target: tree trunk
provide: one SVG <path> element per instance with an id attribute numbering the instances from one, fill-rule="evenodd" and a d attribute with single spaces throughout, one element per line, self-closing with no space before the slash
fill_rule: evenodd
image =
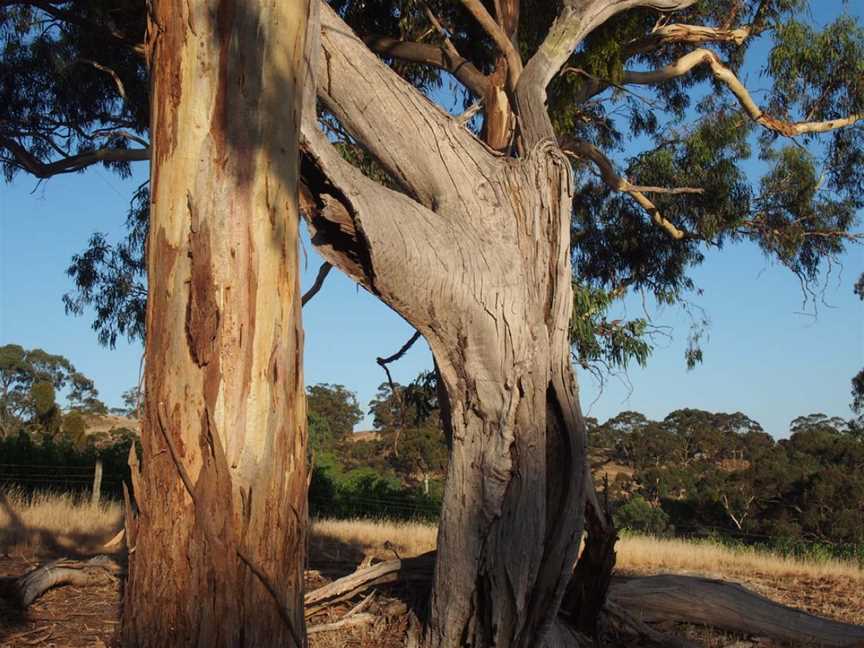
<path id="1" fill-rule="evenodd" d="M 443 417 L 451 439 L 451 453 L 438 540 L 438 561 L 425 640 L 427 646 L 538 646 L 551 629 L 576 559 L 584 520 L 585 435 L 571 363 L 568 331 L 572 304 L 569 247 L 571 177 L 569 163 L 551 143 L 538 144 L 525 160 L 498 158 L 487 165 L 460 169 L 454 180 L 462 191 L 433 214 L 397 193 L 372 187 L 371 181 L 347 167 L 319 133 L 306 129 L 309 155 L 304 164 L 304 210 L 321 254 L 395 308 L 428 339 L 444 386 Z M 443 129 L 440 148 L 453 136 Z M 375 219 L 363 217 L 375 209 Z"/>
<path id="2" fill-rule="evenodd" d="M 124 607 L 124 646 L 297 646 L 305 644 L 302 597 L 306 523 L 306 444 L 297 248 L 297 205 L 298 143 L 302 98 L 305 31 L 309 8 L 305 0 L 155 0 L 147 31 L 152 78 L 152 144 L 150 232 L 148 244 L 148 301 L 142 474 L 135 495 L 139 510 Z"/>
<path id="3" fill-rule="evenodd" d="M 390 71 L 324 2 L 322 6 L 322 52 L 318 96 L 328 110 L 365 145 L 403 191 L 397 193 L 378 184 L 345 161 L 310 118 L 304 123 L 303 208 L 316 249 L 329 261 L 403 315 L 429 342 L 442 382 L 442 415 L 450 438 L 451 452 L 438 539 L 438 557 L 424 643 L 433 648 L 540 646 L 562 635 L 555 621 L 577 557 L 584 518 L 586 468 L 585 434 L 571 362 L 569 333 L 572 299 L 570 259 L 571 165 L 551 139 L 535 136 L 519 159 L 497 155 Z"/>
<path id="4" fill-rule="evenodd" d="M 577 556 L 583 524 L 585 469 L 585 435 L 571 363 L 568 331 L 572 302 L 569 256 L 570 167 L 553 146 L 539 146 L 525 162 L 504 162 L 501 179 L 494 185 L 497 200 L 487 204 L 489 235 L 499 239 L 491 255 L 497 267 L 483 278 L 467 271 L 459 288 L 466 293 L 462 306 L 439 316 L 453 321 L 446 338 L 433 322 L 428 337 L 445 386 L 447 399 L 445 420 L 451 434 L 452 446 L 438 540 L 438 555 L 426 642 L 430 646 L 540 646 L 552 627 Z"/>

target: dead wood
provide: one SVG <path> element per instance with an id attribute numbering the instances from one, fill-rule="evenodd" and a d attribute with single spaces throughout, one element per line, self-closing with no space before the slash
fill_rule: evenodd
<path id="1" fill-rule="evenodd" d="M 665 634 L 653 628 L 629 611 L 611 601 L 607 601 L 605 609 L 609 624 L 609 631 L 617 631 L 621 634 L 636 636 L 642 648 L 698 648 L 698 644 Z"/>
<path id="2" fill-rule="evenodd" d="M 700 577 L 672 575 L 641 577 L 614 576 L 605 610 L 609 630 L 637 637 L 641 645 L 668 648 L 691 648 L 693 644 L 657 631 L 648 624 L 665 621 L 699 624 L 744 634 L 769 637 L 776 640 L 813 646 L 848 648 L 864 646 L 864 627 L 823 618 L 776 603 L 735 583 Z M 412 558 L 390 560 L 359 568 L 352 573 L 306 594 L 304 604 L 307 619 L 339 603 L 347 601 L 380 585 L 405 584 L 430 586 L 434 573 L 435 551 Z M 22 606 L 27 607 L 49 589 L 65 585 L 94 586 L 108 584 L 124 571 L 122 566 L 110 556 L 100 555 L 86 561 L 54 560 L 16 579 L 16 588 Z M 396 610 L 381 610 L 377 613 L 366 612 L 373 595 L 368 595 L 337 622 L 308 627 L 309 634 L 331 631 L 370 623 L 380 616 L 392 616 Z M 580 645 L 585 636 L 572 631 L 572 620 L 564 614 L 556 631 L 563 645 Z M 398 604 L 398 614 L 409 612 L 403 604 Z"/>
<path id="3" fill-rule="evenodd" d="M 113 582 L 122 569 L 120 565 L 108 556 L 100 555 L 83 562 L 60 559 L 52 561 L 24 575 L 16 580 L 16 589 L 22 606 L 27 607 L 48 590 L 63 585 L 90 586 L 104 585 Z"/>
<path id="4" fill-rule="evenodd" d="M 307 626 L 307 634 L 310 635 L 318 633 L 327 632 L 373 623 L 378 617 L 374 614 L 368 613 L 361 613 L 353 616 L 344 618 L 336 622 L 325 624 Z"/>
<path id="5" fill-rule="evenodd" d="M 695 644 L 666 635 L 652 628 L 649 623 L 660 621 L 671 621 L 706 625 L 744 634 L 770 637 L 777 640 L 814 646 L 837 647 L 864 646 L 864 627 L 826 619 L 776 603 L 737 584 L 713 579 L 685 576 L 663 575 L 643 577 L 613 577 L 605 610 L 612 629 L 638 637 L 640 645 L 673 648 L 689 648 Z M 434 551 L 417 558 L 382 562 L 356 571 L 308 594 L 306 598 L 307 618 L 333 604 L 347 600 L 380 584 L 413 581 L 431 580 L 434 567 Z M 572 645 L 576 639 L 569 636 L 566 643 Z"/>
<path id="6" fill-rule="evenodd" d="M 646 622 L 669 621 L 701 624 L 750 635 L 764 636 L 783 641 L 811 646 L 836 647 L 864 647 L 864 627 L 818 617 L 777 603 L 753 592 L 736 583 L 707 578 L 672 575 L 660 575 L 648 577 L 614 578 L 609 593 L 613 603 Z"/>

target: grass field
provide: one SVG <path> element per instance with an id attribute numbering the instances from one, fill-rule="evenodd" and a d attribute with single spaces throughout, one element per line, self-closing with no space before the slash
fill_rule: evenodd
<path id="1" fill-rule="evenodd" d="M 814 561 L 800 560 L 745 547 L 732 548 L 708 541 L 693 541 L 624 535 L 617 545 L 617 571 L 627 574 L 676 573 L 703 575 L 737 581 L 774 600 L 817 614 L 864 625 L 864 571 L 855 563 L 829 559 Z M 121 507 L 114 501 L 93 507 L 86 499 L 62 494 L 42 494 L 31 497 L 17 490 L 0 490 L 0 557 L 51 557 L 76 553 L 95 553 L 122 525 Z M 417 555 L 435 549 L 437 528 L 429 524 L 383 520 L 324 520 L 313 521 L 310 543 L 310 561 L 313 568 L 332 564 L 355 565 L 368 556 L 384 559 Z M 726 646 L 733 637 L 693 628 L 690 637 L 706 646 Z M 317 648 L 356 644 L 356 637 L 317 636 L 311 645 Z"/>
<path id="2" fill-rule="evenodd" d="M 842 577 L 864 581 L 864 573 L 856 563 L 836 560 L 805 561 L 746 547 L 731 548 L 713 542 L 624 535 L 618 543 L 618 569 L 639 572 L 655 571 L 712 573 L 744 576 L 756 573 L 773 576 L 805 576 L 815 578 Z M 41 493 L 31 496 L 17 489 L 0 490 L 0 548 L 7 553 L 15 549 L 39 551 L 46 537 L 50 536 L 62 546 L 76 542 L 97 545 L 114 535 L 123 522 L 120 503 L 112 501 L 93 506 L 87 498 L 64 494 Z M 436 527 L 427 523 L 361 519 L 351 520 L 321 519 L 312 523 L 311 553 L 323 560 L 348 560 L 369 555 L 384 559 L 394 557 L 394 551 L 401 556 L 413 556 L 435 549 Z"/>

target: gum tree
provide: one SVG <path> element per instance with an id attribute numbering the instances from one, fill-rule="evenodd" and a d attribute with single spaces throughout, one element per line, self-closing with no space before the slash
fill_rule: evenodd
<path id="1" fill-rule="evenodd" d="M 863 35 L 855 19 L 844 15 L 819 30 L 803 21 L 807 3 L 794 0 L 698 2 L 691 0 L 436 1 L 359 2 L 337 0 L 320 6 L 320 41 L 309 53 L 317 74 L 318 120 L 304 112 L 300 201 L 315 245 L 326 259 L 402 315 L 429 341 L 440 377 L 442 417 L 451 446 L 434 584 L 423 642 L 428 646 L 519 646 L 572 643 L 572 629 L 593 632 L 611 567 L 609 531 L 592 499 L 572 353 L 580 362 L 644 360 L 650 348 L 645 321 L 608 321 L 604 309 L 630 291 L 649 291 L 663 303 L 682 302 L 695 287 L 687 274 L 709 249 L 748 240 L 790 268 L 808 287 L 853 234 L 862 194 Z M 85 150 L 65 152 L 42 109 L 33 135 L 24 127 L 0 140 L 8 174 L 22 168 L 38 175 L 102 160 L 123 168 L 128 140 L 85 139 Z M 110 252 L 72 271 L 86 303 L 117 283 L 115 274 L 98 275 Z M 757 100 L 744 83 L 745 60 L 754 43 L 772 88 Z M 468 110 L 456 117 L 436 105 L 442 83 L 453 83 Z M 590 550 L 571 578 L 586 517 L 586 499 Z M 129 35 L 104 16 L 97 22 L 125 46 Z M 202 301 L 200 325 L 206 331 L 213 303 Z M 134 115 L 142 103 L 128 99 L 117 104 Z M 744 168 L 757 151 L 763 166 Z M 126 87 L 135 79 L 112 67 Z M 176 474 L 166 488 L 183 492 Z M 268 104 L 284 119 L 287 105 Z M 108 73 L 100 81 L 108 89 L 115 80 Z M 145 143 L 133 156 L 150 156 Z M 687 361 L 701 357 L 694 345 Z M 145 125 L 133 136 L 146 139 Z"/>
<path id="2" fill-rule="evenodd" d="M 306 525 L 306 437 L 297 252 L 299 143 L 308 5 L 306 1 L 227 2 L 155 0 L 145 16 L 143 3 L 61 2 L 3 2 L 0 6 L 4 39 L 0 134 L 7 177 L 21 169 L 41 178 L 103 162 L 125 174 L 128 161 L 151 158 L 148 205 L 145 399 L 142 426 L 142 468 L 131 465 L 137 516 L 126 515 L 129 574 L 125 589 L 123 640 L 128 646 L 305 646 L 302 599 Z"/>
<path id="3" fill-rule="evenodd" d="M 325 124 L 344 139 L 339 151 L 309 119 L 304 125 L 303 206 L 315 243 L 322 255 L 405 317 L 429 341 L 441 379 L 443 414 L 451 445 L 426 646 L 524 646 L 567 641 L 561 607 L 579 629 L 591 631 L 605 577 L 585 564 L 570 581 L 583 528 L 586 489 L 585 432 L 571 360 L 571 334 L 592 307 L 574 310 L 573 289 L 601 288 L 606 295 L 648 287 L 663 301 L 677 301 L 690 285 L 685 269 L 701 261 L 704 248 L 749 238 L 807 280 L 815 276 L 821 260 L 842 249 L 860 204 L 861 173 L 849 165 L 861 157 L 862 31 L 851 18 L 841 17 L 821 34 L 795 19 L 793 3 L 714 3 L 711 8 L 690 1 L 564 1 L 553 12 L 530 3 L 465 1 L 451 4 L 399 3 L 398 10 L 345 2 L 322 7 L 318 96 L 326 113 Z M 419 91 L 439 79 L 428 68 L 451 72 L 483 114 L 477 129 L 430 102 Z M 757 104 L 737 75 L 747 48 L 757 37 L 774 38 L 767 69 L 776 84 L 764 107 Z M 626 160 L 623 173 L 611 159 L 628 130 L 654 146 Z M 755 145 L 771 166 L 754 189 L 741 167 Z M 616 322 L 603 323 L 592 335 L 616 335 Z M 602 572 L 610 563 L 601 554 L 594 566 Z M 825 158 L 821 168 L 809 146 Z"/>

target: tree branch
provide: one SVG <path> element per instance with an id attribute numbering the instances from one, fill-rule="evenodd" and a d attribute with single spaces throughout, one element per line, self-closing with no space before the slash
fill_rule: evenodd
<path id="1" fill-rule="evenodd" d="M 320 267 L 318 273 L 314 282 L 307 292 L 303 294 L 301 301 L 301 307 L 306 305 L 320 290 L 326 278 L 333 266 L 328 262 L 325 261 Z"/>
<path id="2" fill-rule="evenodd" d="M 410 322 L 431 321 L 433 305 L 419 298 L 407 304 L 403 296 L 417 293 L 418 287 L 429 283 L 431 276 L 445 276 L 453 270 L 445 266 L 435 251 L 451 247 L 454 234 L 447 216 L 433 212 L 404 194 L 387 188 L 370 179 L 344 159 L 312 120 L 304 120 L 301 168 L 301 210 L 310 230 L 312 242 L 324 258 L 392 307 Z"/>
<path id="3" fill-rule="evenodd" d="M 483 96 L 488 86 L 488 79 L 474 64 L 460 55 L 453 49 L 436 45 L 401 40 L 390 37 L 380 36 L 374 36 L 365 39 L 367 46 L 377 54 L 415 63 L 430 65 L 449 72 L 476 95 Z"/>
<path id="4" fill-rule="evenodd" d="M 638 53 L 652 50 L 669 43 L 683 43 L 700 44 L 710 42 L 730 42 L 740 46 L 752 35 L 753 31 L 750 26 L 744 26 L 734 29 L 726 29 L 678 23 L 675 23 L 658 27 L 645 37 L 637 40 L 625 47 L 625 52 L 628 57 Z"/>
<path id="5" fill-rule="evenodd" d="M 693 4 L 697 0 L 591 0 L 587 2 L 578 2 L 574 0 L 565 0 L 563 9 L 550 28 L 544 41 L 526 65 L 526 73 L 530 66 L 532 77 L 540 80 L 544 89 L 576 48 L 588 34 L 617 14 L 623 11 L 640 7 L 647 7 L 666 12 L 681 10 Z"/>
<path id="6" fill-rule="evenodd" d="M 483 165 L 492 163 L 493 157 L 481 142 L 388 66 L 364 44 L 326 3 L 320 3 L 322 56 L 318 66 L 318 95 L 326 107 L 408 194 L 427 207 L 438 206 L 455 195 L 471 191 L 469 184 L 479 170 L 484 171 Z"/>
<path id="7" fill-rule="evenodd" d="M 645 196 L 646 192 L 662 193 L 669 194 L 702 193 L 703 189 L 686 187 L 667 189 L 669 188 L 633 185 L 626 180 L 617 175 L 611 162 L 601 151 L 587 141 L 570 139 L 561 147 L 565 153 L 572 153 L 579 157 L 589 159 L 597 166 L 604 181 L 610 189 L 615 191 L 629 193 L 634 199 L 651 217 L 654 224 L 661 228 L 674 240 L 681 240 L 690 235 L 686 232 L 680 229 L 662 215 L 654 203 Z"/>
<path id="8" fill-rule="evenodd" d="M 79 58 L 72 62 L 87 64 L 109 75 L 114 82 L 119 94 L 124 101 L 127 100 L 127 96 L 124 84 L 123 83 L 116 71 L 93 60 L 85 58 Z"/>
<path id="9" fill-rule="evenodd" d="M 140 56 L 144 56 L 144 44 L 130 38 L 123 32 L 110 25 L 102 24 L 83 19 L 75 13 L 60 8 L 46 0 L 0 0 L 0 7 L 7 7 L 16 5 L 29 6 L 40 10 L 57 20 L 83 28 L 106 33 L 112 38 L 126 45 Z"/>
<path id="10" fill-rule="evenodd" d="M 55 175 L 79 171 L 87 167 L 100 162 L 120 162 L 143 161 L 150 159 L 150 148 L 132 149 L 126 149 L 104 148 L 66 157 L 50 163 L 43 163 L 18 142 L 11 138 L 0 135 L 0 148 L 4 148 L 11 153 L 18 166 L 35 176 L 44 179 Z"/>
<path id="11" fill-rule="evenodd" d="M 694 68 L 703 64 L 708 65 L 715 78 L 726 85 L 735 96 L 750 118 L 764 127 L 779 134 L 792 137 L 798 135 L 813 133 L 822 133 L 852 125 L 864 119 L 864 114 L 854 114 L 846 117 L 822 121 L 789 122 L 777 119 L 765 113 L 760 109 L 744 86 L 730 69 L 722 64 L 718 57 L 713 51 L 703 48 L 699 48 L 682 57 L 673 63 L 657 70 L 642 72 L 626 71 L 621 82 L 628 84 L 651 85 L 661 83 L 687 74 Z"/>
<path id="12" fill-rule="evenodd" d="M 574 50 L 590 32 L 620 12 L 639 7 L 649 7 L 662 11 L 673 11 L 686 8 L 697 0 L 589 0 L 582 2 L 575 0 L 565 0 L 562 10 L 551 26 L 543 42 L 525 66 L 517 87 L 517 103 L 522 123 L 524 145 L 529 147 L 541 139 L 555 137 L 551 122 L 545 110 L 546 87 L 566 62 Z"/>
<path id="13" fill-rule="evenodd" d="M 515 89 L 517 83 L 523 67 L 521 58 L 513 43 L 501 27 L 489 13 L 479 0 L 461 0 L 463 5 L 467 9 L 496 44 L 506 58 L 508 70 L 507 69 L 508 86 L 511 90 Z"/>

